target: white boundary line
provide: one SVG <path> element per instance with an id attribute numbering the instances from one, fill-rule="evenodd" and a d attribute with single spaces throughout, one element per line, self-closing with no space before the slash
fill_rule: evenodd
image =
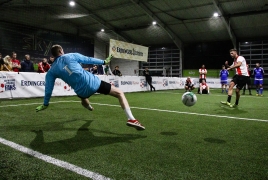
<path id="1" fill-rule="evenodd" d="M 261 97 L 255 95 L 255 94 L 253 95 L 241 95 L 240 98 L 260 98 L 260 99 L 264 98 L 268 98 L 267 96 L 263 96 Z M 157 91 L 159 92 L 152 92 L 154 93 L 166 94 L 164 93 L 168 94 L 184 94 L 184 92 L 161 92 Z M 229 95 L 225 94 L 215 94 L 211 93 L 213 94 L 210 93 L 209 95 L 205 94 L 201 95 L 201 96 L 205 95 L 203 96 L 222 96 L 226 97 Z M 197 92 L 193 92 L 194 94 L 199 95 Z M 234 97 L 236 96 L 234 95 L 233 95 Z"/>
<path id="2" fill-rule="evenodd" d="M 48 163 L 53 164 L 57 166 L 61 167 L 67 170 L 69 170 L 85 177 L 91 178 L 94 180 L 110 180 L 110 178 L 108 178 L 97 173 L 89 171 L 89 170 L 81 168 L 77 166 L 61 160 L 56 159 L 47 155 L 45 155 L 43 154 L 28 148 L 15 143 L 7 140 L 0 137 L 0 143 L 1 143 L 19 151 L 29 155 L 35 157 Z"/>
<path id="3" fill-rule="evenodd" d="M 217 115 L 209 114 L 194 113 L 188 112 L 173 111 L 169 110 L 155 109 L 150 108 L 134 107 L 130 107 L 133 109 L 137 109 L 146 110 L 162 112 L 167 112 L 181 114 L 187 114 L 203 116 L 212 117 L 223 118 L 232 119 L 248 121 L 268 122 L 268 120 L 261 119 L 245 118 L 240 117 L 226 116 Z M 0 108 L 5 107 L 23 106 L 26 106 L 39 104 L 41 103 L 31 103 L 27 104 L 22 104 L 12 105 L 0 106 Z M 119 105 L 105 104 L 97 103 L 90 103 L 93 104 L 103 106 L 122 107 Z M 54 102 L 49 102 L 52 103 L 67 103 L 74 102 L 76 103 L 81 101 L 56 101 Z"/>

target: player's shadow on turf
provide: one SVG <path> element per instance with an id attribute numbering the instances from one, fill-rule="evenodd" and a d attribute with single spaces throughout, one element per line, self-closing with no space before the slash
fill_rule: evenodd
<path id="1" fill-rule="evenodd" d="M 219 103 L 215 104 L 219 106 L 219 108 L 214 110 L 216 114 L 226 114 L 230 115 L 235 114 L 241 114 L 248 113 L 248 111 L 243 110 L 238 107 L 239 108 L 230 108 L 230 107 L 223 104 L 217 104 Z"/>
<path id="2" fill-rule="evenodd" d="M 75 137 L 67 139 L 57 141 L 49 142 L 45 142 L 44 137 L 43 131 L 41 130 L 37 130 L 39 131 L 33 130 L 32 132 L 36 133 L 36 137 L 35 138 L 30 144 L 31 148 L 37 151 L 41 152 L 45 154 L 66 154 L 74 152 L 81 150 L 86 149 L 117 143 L 131 143 L 131 141 L 137 139 L 142 138 L 146 138 L 147 136 L 128 134 L 119 134 L 105 131 L 89 129 L 88 128 L 93 121 L 89 120 L 83 125 L 79 128 Z M 110 136 L 96 136 L 92 133 L 94 132 L 106 134 L 110 134 Z"/>

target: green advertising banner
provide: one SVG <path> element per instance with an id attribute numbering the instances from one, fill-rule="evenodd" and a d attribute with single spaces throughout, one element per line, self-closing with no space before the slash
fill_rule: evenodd
<path id="1" fill-rule="evenodd" d="M 186 69 L 184 70 L 183 71 L 183 77 L 189 77 L 187 76 L 194 77 L 199 77 L 199 70 L 197 69 Z M 219 74 L 221 69 L 207 69 L 207 77 L 218 78 L 219 78 Z M 234 71 L 229 71 L 229 77 L 233 77 L 234 73 Z"/>

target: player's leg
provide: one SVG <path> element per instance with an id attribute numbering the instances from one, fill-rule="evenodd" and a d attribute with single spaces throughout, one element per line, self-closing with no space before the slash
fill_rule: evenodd
<path id="1" fill-rule="evenodd" d="M 230 104 L 230 107 L 237 107 L 239 103 L 240 95 L 240 90 L 243 89 L 243 88 L 246 84 L 249 77 L 245 76 L 239 76 L 237 80 L 236 91 L 236 100 L 235 104 Z"/>
<path id="2" fill-rule="evenodd" d="M 259 94 L 259 80 L 254 79 L 256 80 L 254 80 L 254 84 L 256 87 L 256 96 L 260 95 Z"/>
<path id="3" fill-rule="evenodd" d="M 188 90 L 188 86 L 185 86 L 185 92 L 189 91 Z"/>
<path id="4" fill-rule="evenodd" d="M 237 82 L 238 77 L 236 74 L 231 81 L 229 85 L 228 94 L 227 101 L 221 101 L 222 104 L 230 105 L 231 100 L 234 86 L 238 83 Z"/>
<path id="5" fill-rule="evenodd" d="M 223 82 L 221 83 L 222 87 L 222 93 L 224 93 L 224 86 L 225 86 Z"/>
<path id="6" fill-rule="evenodd" d="M 109 94 L 110 95 L 117 98 L 118 99 L 120 104 L 122 108 L 125 112 L 127 116 L 128 119 L 127 124 L 129 126 L 135 127 L 138 130 L 144 130 L 145 128 L 139 121 L 135 119 L 131 111 L 127 100 L 123 92 L 119 89 L 113 86 L 112 85 Z"/>
<path id="7" fill-rule="evenodd" d="M 259 95 L 262 96 L 263 96 L 263 80 L 260 80 L 259 85 Z"/>
<path id="8" fill-rule="evenodd" d="M 90 103 L 88 99 L 89 98 L 84 98 L 80 97 L 82 106 L 91 111 L 95 110 L 94 109 L 90 104 Z"/>
<path id="9" fill-rule="evenodd" d="M 243 87 L 243 91 L 242 95 L 245 95 L 246 86 Z"/>
<path id="10" fill-rule="evenodd" d="M 251 81 L 250 76 L 247 81 L 248 91 L 249 89 L 249 95 L 252 95 L 251 90 Z"/>
<path id="11" fill-rule="evenodd" d="M 150 78 L 148 79 L 147 80 L 148 85 L 149 84 L 151 92 L 153 88 L 155 92 L 155 89 L 152 85 L 152 79 Z"/>
<path id="12" fill-rule="evenodd" d="M 199 89 L 199 93 L 202 94 L 203 89 L 201 84 L 200 83 Z"/>

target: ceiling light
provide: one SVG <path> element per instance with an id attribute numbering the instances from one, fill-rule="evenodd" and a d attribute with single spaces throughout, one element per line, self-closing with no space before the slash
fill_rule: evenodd
<path id="1" fill-rule="evenodd" d="M 214 17 L 218 17 L 219 15 L 216 11 L 213 15 Z"/>
<path id="2" fill-rule="evenodd" d="M 248 44 L 248 42 L 245 42 L 245 44 Z"/>
<path id="3" fill-rule="evenodd" d="M 156 21 L 153 21 L 152 24 L 155 25 L 157 24 Z"/>
<path id="4" fill-rule="evenodd" d="M 75 6 L 75 2 L 74 1 L 70 1 L 69 4 L 71 6 Z"/>
<path id="5" fill-rule="evenodd" d="M 104 29 L 101 29 L 102 32 L 104 32 Z"/>

